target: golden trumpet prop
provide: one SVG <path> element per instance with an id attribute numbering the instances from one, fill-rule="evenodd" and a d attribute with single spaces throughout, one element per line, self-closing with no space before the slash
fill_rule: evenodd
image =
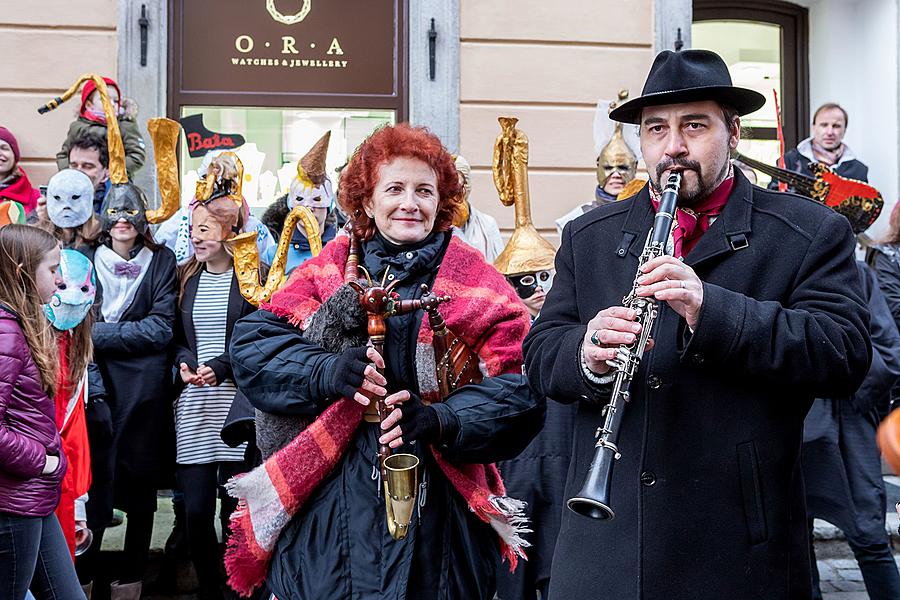
<path id="1" fill-rule="evenodd" d="M 249 302 L 255 306 L 267 301 L 284 284 L 287 255 L 293 230 L 298 222 L 302 222 L 308 238 L 312 255 L 316 256 L 321 252 L 322 244 L 318 221 L 308 207 L 298 205 L 287 215 L 274 258 L 264 285 L 259 282 L 259 253 L 256 241 L 258 235 L 256 231 L 245 232 L 228 241 L 234 253 L 234 262 L 241 294 Z"/>
<path id="2" fill-rule="evenodd" d="M 518 119 L 511 117 L 498 117 L 502 133 L 496 138 L 493 155 L 492 171 L 494 183 L 500 200 L 505 206 L 515 205 L 515 229 L 507 245 L 494 262 L 495 268 L 504 275 L 512 275 L 554 269 L 555 248 L 540 236 L 532 222 L 528 178 L 528 140 L 524 133 L 516 127 Z"/>
<path id="3" fill-rule="evenodd" d="M 161 200 L 161 205 L 158 209 L 146 210 L 146 220 L 152 224 L 157 224 L 167 220 L 179 210 L 180 202 L 180 190 L 177 160 L 177 146 L 181 127 L 178 122 L 167 118 L 153 118 L 148 121 L 148 130 L 153 144 L 158 184 Z"/>

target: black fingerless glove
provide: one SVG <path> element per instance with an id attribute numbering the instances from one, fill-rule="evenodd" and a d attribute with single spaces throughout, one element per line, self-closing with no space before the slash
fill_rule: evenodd
<path id="1" fill-rule="evenodd" d="M 341 398 L 352 398 L 365 381 L 364 372 L 369 363 L 366 358 L 367 347 L 357 347 L 348 349 L 337 355 L 337 359 L 330 366 L 331 372 L 326 376 L 324 390 L 329 399 L 334 400 Z"/>
<path id="2" fill-rule="evenodd" d="M 398 424 L 402 433 L 402 439 L 407 443 L 415 441 L 425 444 L 438 444 L 441 440 L 442 430 L 439 417 L 435 409 L 422 403 L 421 398 L 411 393 L 411 399 L 399 406 L 402 415 Z"/>

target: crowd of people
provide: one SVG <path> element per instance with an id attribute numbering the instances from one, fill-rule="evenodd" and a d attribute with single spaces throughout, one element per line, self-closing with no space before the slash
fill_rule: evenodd
<path id="1" fill-rule="evenodd" d="M 380 128 L 360 144 L 333 183 L 325 168 L 330 133 L 310 146 L 287 193 L 256 219 L 242 194 L 243 165 L 232 151 L 208 154 L 191 202 L 182 208 L 173 154 L 178 124 L 158 118 L 150 126 L 162 205 L 154 210 L 133 180 L 148 156 L 133 105 L 110 78 L 85 76 L 78 113 L 57 156 L 59 171 L 39 191 L 21 168 L 17 138 L 0 126 L 0 489 L 0 598 L 140 598 L 143 593 L 173 591 L 176 558 L 190 555 L 202 598 L 342 599 L 361 598 L 543 600 L 561 598 L 821 598 L 812 539 L 813 518 L 827 519 L 845 531 L 871 598 L 900 598 L 900 579 L 885 529 L 885 491 L 875 433 L 900 388 L 900 215 L 894 210 L 885 240 L 867 243 L 867 261 L 855 260 L 857 239 L 868 216 L 756 185 L 756 173 L 733 158 L 741 137 L 740 119 L 766 102 L 757 92 L 733 86 L 725 62 L 711 51 L 660 52 L 638 97 L 600 104 L 595 125 L 598 185 L 590 200 L 557 220 L 560 248 L 546 242 L 532 224 L 527 180 L 528 141 L 514 118 L 501 117 L 492 170 L 500 201 L 515 209 L 515 231 L 505 243 L 495 220 L 470 204 L 471 167 L 426 129 L 403 124 Z M 867 169 L 843 141 L 849 115 L 830 102 L 814 112 L 811 137 L 785 155 L 782 170 L 814 177 L 813 163 L 865 182 Z M 629 378 L 617 439 L 607 498 L 590 500 L 615 518 L 591 518 L 566 509 L 566 498 L 582 495 L 604 421 Z M 159 491 L 172 489 L 175 518 L 160 578 L 144 588 Z M 663 255 L 646 261 L 646 243 L 672 173 L 679 174 L 678 204 Z M 123 513 L 123 558 L 112 568 L 100 547 Z M 650 306 L 656 320 L 644 357 L 633 354 Z M 650 182 L 637 177 L 641 160 Z"/>

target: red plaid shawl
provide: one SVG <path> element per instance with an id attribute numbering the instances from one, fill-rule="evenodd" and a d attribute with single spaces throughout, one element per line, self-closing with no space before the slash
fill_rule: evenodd
<path id="1" fill-rule="evenodd" d="M 257 469 L 228 483 L 228 492 L 240 502 L 230 521 L 232 533 L 225 560 L 231 588 L 247 596 L 264 581 L 275 544 L 284 528 L 342 456 L 362 418 L 363 407 L 351 400 L 343 399 L 330 406 L 301 434 Z M 438 295 L 449 294 L 453 299 L 440 308 L 448 327 L 477 353 L 486 376 L 522 372 L 522 343 L 529 326 L 528 313 L 503 276 L 485 262 L 481 254 L 454 236 L 447 249 L 432 289 Z M 437 464 L 477 516 L 494 527 L 501 539 L 501 551 L 513 570 L 528 543 L 520 536 L 528 531 L 522 502 L 506 497 L 501 477 L 493 464 L 451 464 L 433 450 Z M 305 321 L 343 282 L 343 273 L 349 250 L 349 239 L 342 236 L 329 243 L 317 257 L 307 261 L 293 272 L 288 284 L 261 307 L 285 318 L 302 329 Z M 415 349 L 421 364 L 434 364 L 431 329 L 424 318 Z M 425 400 L 440 401 L 435 373 L 418 373 L 420 389 Z"/>

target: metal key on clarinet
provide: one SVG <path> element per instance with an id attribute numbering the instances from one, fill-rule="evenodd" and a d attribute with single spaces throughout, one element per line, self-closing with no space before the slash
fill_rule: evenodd
<path id="1" fill-rule="evenodd" d="M 614 359 L 609 362 L 615 373 L 610 400 L 604 410 L 604 422 L 597 430 L 594 456 L 583 486 L 579 493 L 567 501 L 567 506 L 576 513 L 599 520 L 613 519 L 614 515 L 610 500 L 610 492 L 614 462 L 621 456 L 617 444 L 625 407 L 630 395 L 630 386 L 650 337 L 652 327 L 657 315 L 657 301 L 652 297 L 640 297 L 636 294 L 638 286 L 637 279 L 643 274 L 641 268 L 649 261 L 665 254 L 666 248 L 671 231 L 682 178 L 682 172 L 673 172 L 669 176 L 661 197 L 653 225 L 640 258 L 637 272 L 630 292 L 623 300 L 623 306 L 634 310 L 637 322 L 642 326 L 639 336 L 634 343 L 620 345 Z"/>

